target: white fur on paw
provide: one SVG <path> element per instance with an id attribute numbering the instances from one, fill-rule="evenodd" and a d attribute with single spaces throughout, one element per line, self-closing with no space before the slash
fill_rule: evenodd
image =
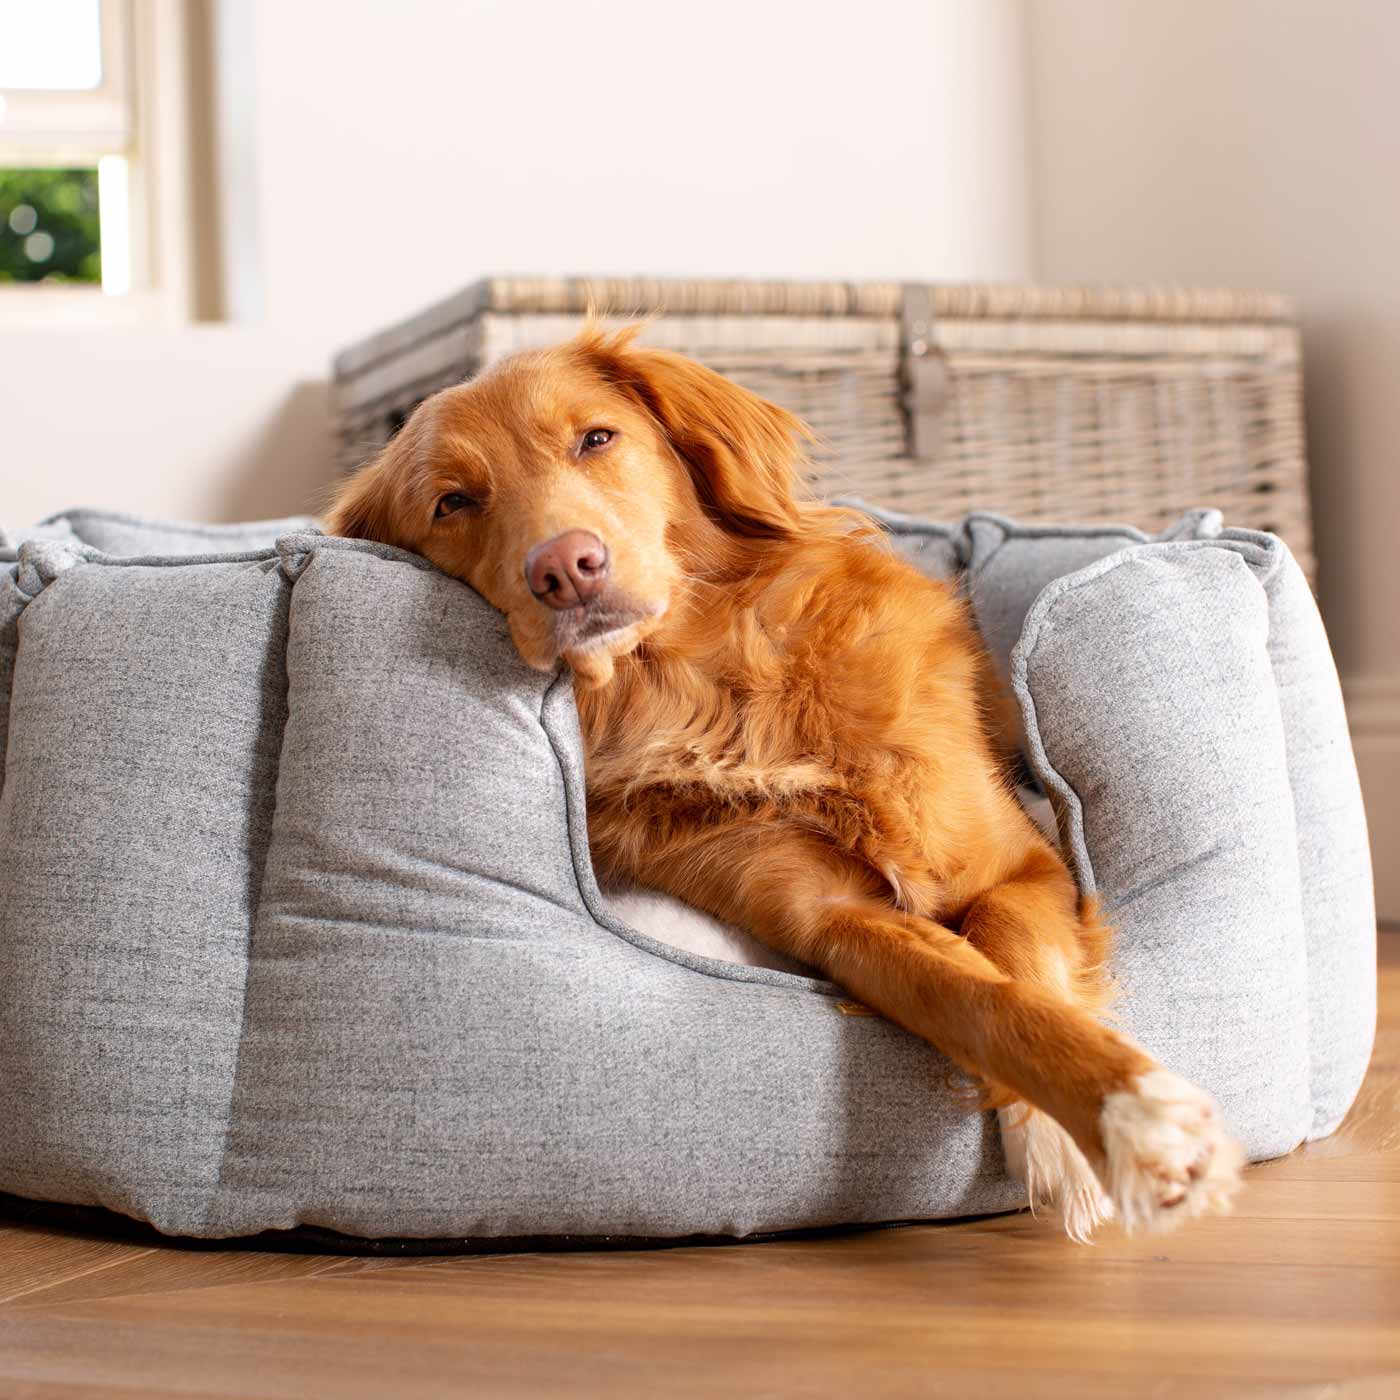
<path id="1" fill-rule="evenodd" d="M 1241 1149 L 1225 1132 L 1218 1107 L 1208 1094 L 1168 1070 L 1155 1069 L 1137 1077 L 1128 1090 L 1108 1095 L 1099 1121 L 1106 1161 L 1104 1174 L 1108 1191 L 1125 1230 L 1167 1231 L 1201 1214 L 1227 1212 L 1240 1183 Z"/>
<path id="2" fill-rule="evenodd" d="M 1078 1243 L 1088 1243 L 1095 1229 L 1114 1215 L 1113 1206 L 1079 1147 L 1057 1122 L 1043 1113 L 1018 1104 L 997 1111 L 1005 1154 L 1009 1171 L 1026 1186 L 1031 1212 L 1044 1205 L 1058 1212 L 1067 1235 Z"/>

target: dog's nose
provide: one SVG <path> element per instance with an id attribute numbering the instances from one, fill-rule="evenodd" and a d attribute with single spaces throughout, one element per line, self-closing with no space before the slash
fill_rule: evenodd
<path id="1" fill-rule="evenodd" d="M 601 591 L 608 573 L 609 559 L 606 545 L 595 535 L 585 530 L 570 530 L 532 548 L 526 556 L 524 570 L 527 585 L 538 600 L 555 609 L 562 610 L 586 604 Z"/>

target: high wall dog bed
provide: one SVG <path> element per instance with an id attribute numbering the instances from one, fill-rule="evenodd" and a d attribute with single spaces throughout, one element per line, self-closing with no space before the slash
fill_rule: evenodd
<path id="1" fill-rule="evenodd" d="M 535 674 L 518 661 L 502 618 L 469 589 L 407 553 L 317 535 L 305 521 L 195 530 L 74 511 L 0 545 L 0 1091 L 0 1191 L 32 1200 L 103 1206 L 180 1235 L 219 1238 L 307 1224 L 351 1235 L 483 1242 L 510 1237 L 726 1235 L 1008 1210 L 1024 1197 L 1004 1169 L 993 1117 L 969 1111 L 966 1089 L 941 1055 L 813 978 L 699 957 L 627 927 L 601 901 L 588 855 L 579 738 L 567 675 Z M 962 573 L 981 624 L 1023 707 L 1031 765 L 1056 804 L 1067 852 L 1117 920 L 1121 1023 L 1163 1062 L 1210 1089 L 1253 1158 L 1275 1155 L 1334 1128 L 1358 1089 L 1374 1027 L 1374 936 L 1365 830 L 1335 674 L 1308 587 L 1281 542 L 1198 511 L 1159 539 L 1124 530 L 1025 529 L 988 515 L 948 527 L 883 516 L 895 544 L 924 569 Z"/>

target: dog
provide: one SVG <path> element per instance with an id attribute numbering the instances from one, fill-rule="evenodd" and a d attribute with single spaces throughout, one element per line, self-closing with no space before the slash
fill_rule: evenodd
<path id="1" fill-rule="evenodd" d="M 995 728 L 996 684 L 968 608 L 955 589 L 898 559 L 867 516 L 810 499 L 800 479 L 809 432 L 796 417 L 703 366 L 592 321 L 570 342 L 517 355 L 422 402 L 378 457 L 337 491 L 326 520 L 330 532 L 412 550 L 473 588 L 503 613 L 523 662 L 542 670 L 571 667 L 585 746 L 589 833 L 601 879 L 663 892 L 747 933 L 792 962 L 815 968 L 869 1007 L 940 1049 L 980 1086 L 999 1113 L 1008 1166 L 1026 1185 L 1030 1205 L 1054 1207 L 1075 1240 L 1114 1216 L 1126 1229 L 1165 1230 L 1193 1216 L 1229 1209 L 1242 1159 L 1212 1099 L 1100 1021 L 1112 992 L 1106 970 L 1111 931 L 1053 846 L 1016 803 Z"/>

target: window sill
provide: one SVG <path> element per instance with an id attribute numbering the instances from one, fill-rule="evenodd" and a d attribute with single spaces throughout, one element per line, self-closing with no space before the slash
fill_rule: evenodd
<path id="1" fill-rule="evenodd" d="M 0 329 L 113 326 L 174 327 L 189 324 L 188 318 L 179 315 L 167 297 L 152 291 L 135 291 L 118 295 L 106 295 L 97 287 L 70 287 L 50 288 L 39 285 L 11 285 L 0 286 Z"/>

